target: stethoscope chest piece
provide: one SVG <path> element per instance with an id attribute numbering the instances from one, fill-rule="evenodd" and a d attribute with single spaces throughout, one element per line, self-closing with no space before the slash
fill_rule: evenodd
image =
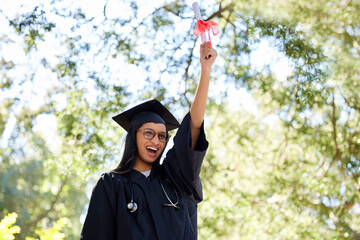
<path id="1" fill-rule="evenodd" d="M 136 211 L 138 207 L 136 203 L 132 201 L 131 202 L 127 204 L 127 209 L 132 213 Z"/>

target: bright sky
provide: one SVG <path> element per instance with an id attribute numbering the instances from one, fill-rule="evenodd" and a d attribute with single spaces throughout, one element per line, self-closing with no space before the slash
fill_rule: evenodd
<path id="1" fill-rule="evenodd" d="M 37 62 L 46 54 L 47 60 L 56 62 L 54 51 L 58 54 L 63 54 L 68 50 L 64 47 L 61 47 L 58 39 L 54 35 L 49 35 L 45 41 L 39 43 L 37 54 L 32 54 L 31 59 L 24 54 L 23 50 L 18 47 L 23 39 L 17 38 L 17 42 L 10 44 L 5 48 L 0 50 L 1 55 L 7 60 L 13 60 L 16 64 L 23 65 L 23 71 L 17 71 L 13 77 L 19 79 L 23 79 L 28 72 L 28 68 L 37 70 L 32 82 L 26 82 L 22 89 L 27 89 L 22 96 L 28 98 L 30 106 L 38 106 L 46 97 L 46 89 L 50 88 L 57 80 L 55 74 L 40 66 L 30 66 L 34 59 L 39 58 L 33 62 Z M 279 79 L 285 80 L 292 70 L 289 65 L 288 60 L 265 40 L 256 45 L 250 60 L 254 63 L 255 68 L 259 70 L 268 64 L 272 63 L 272 69 Z M 256 115 L 257 111 L 257 103 L 245 89 L 237 89 L 233 87 L 228 87 L 220 80 L 215 85 L 211 86 L 209 95 L 216 97 L 219 91 L 226 90 L 232 103 L 230 106 L 233 110 L 242 109 L 249 111 Z M 106 64 L 113 69 L 121 69 L 117 66 L 126 66 L 113 75 L 123 76 L 121 81 L 131 80 L 129 90 L 135 94 L 145 85 L 144 71 L 135 65 L 131 65 L 120 59 L 107 59 Z M 13 18 L 18 14 L 24 13 L 33 10 L 39 3 L 43 4 L 45 9 L 50 7 L 50 1 L 44 1 L 36 0 L 32 1 L 12 0 L 0 0 L 2 10 L 7 17 Z M 81 8 L 86 13 L 88 18 L 93 17 L 100 23 L 103 19 L 103 13 L 105 0 L 88 0 L 66 1 L 60 3 L 65 7 L 71 6 L 72 9 Z M 38 118 L 38 123 L 35 127 L 35 130 L 48 129 L 43 133 L 49 141 L 54 141 L 55 137 L 56 123 L 54 116 L 44 115 Z M 121 1 L 113 0 L 109 0 L 107 4 L 106 15 L 109 18 L 125 17 L 130 11 L 128 6 Z M 152 12 L 154 5 L 160 5 L 161 1 L 143 1 L 139 14 L 139 18 L 147 15 Z M 8 26 L 2 14 L 0 14 L 0 34 L 7 34 L 12 31 Z M 219 45 L 221 34 L 212 37 L 212 43 L 221 55 L 221 47 Z M 169 85 L 169 94 L 176 94 L 178 91 L 178 84 Z M 71 34 L 70 29 L 66 26 L 71 26 L 71 22 L 63 21 L 61 28 Z M 100 64 L 96 64 L 90 60 L 86 62 L 90 68 L 96 70 Z M 64 107 L 65 102 L 59 94 L 57 101 L 60 109 Z M 198 51 L 201 41 L 199 38 L 193 55 L 198 56 Z M 7 96 L 3 95 L 2 97 L 9 97 L 21 89 L 13 88 L 14 93 L 9 92 Z M 4 135 L 9 134 L 12 128 L 10 122 Z M 223 65 L 224 61 L 219 57 L 216 63 L 219 66 Z M 92 38 L 86 32 L 84 28 L 84 37 Z M 161 79 L 165 81 L 168 77 L 164 74 Z M 6 144 L 6 136 L 3 140 L 2 145 Z M 190 7 L 193 1 L 187 1 Z M 218 80 L 224 76 L 217 76 Z M 91 95 L 91 86 L 89 89 Z"/>

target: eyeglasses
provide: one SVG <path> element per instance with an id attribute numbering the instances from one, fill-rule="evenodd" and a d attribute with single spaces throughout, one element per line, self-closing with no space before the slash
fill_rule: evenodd
<path id="1" fill-rule="evenodd" d="M 138 129 L 138 131 L 142 131 L 145 139 L 151 140 L 152 139 L 157 135 L 160 142 L 165 143 L 168 141 L 171 136 L 171 135 L 166 132 L 156 132 L 152 129 L 148 128 L 144 129 Z"/>

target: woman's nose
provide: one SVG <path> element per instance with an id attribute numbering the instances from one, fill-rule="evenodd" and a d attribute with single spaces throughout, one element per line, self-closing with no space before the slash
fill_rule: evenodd
<path id="1" fill-rule="evenodd" d="M 157 144 L 160 143 L 159 135 L 157 134 L 152 138 L 152 142 L 157 143 Z"/>

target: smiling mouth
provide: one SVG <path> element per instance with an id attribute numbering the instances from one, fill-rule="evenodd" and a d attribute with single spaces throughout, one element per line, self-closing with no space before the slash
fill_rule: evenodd
<path id="1" fill-rule="evenodd" d="M 155 155 L 157 153 L 158 149 L 150 147 L 147 147 L 146 149 L 148 153 L 152 154 L 150 155 Z"/>

